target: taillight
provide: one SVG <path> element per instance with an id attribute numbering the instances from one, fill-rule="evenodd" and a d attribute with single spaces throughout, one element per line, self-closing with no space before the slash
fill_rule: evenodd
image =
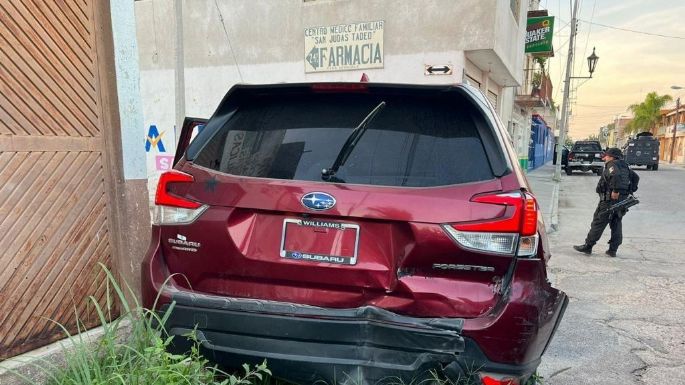
<path id="1" fill-rule="evenodd" d="M 168 185 L 172 183 L 191 183 L 195 180 L 193 176 L 176 170 L 171 170 L 161 174 L 158 184 L 155 197 L 155 206 L 153 218 L 153 223 L 157 225 L 172 225 L 187 224 L 191 223 L 205 211 L 208 206 L 173 194 L 168 191 Z"/>
<path id="2" fill-rule="evenodd" d="M 568 157 L 569 160 L 573 159 L 575 155 L 573 152 L 569 152 Z"/>
<path id="3" fill-rule="evenodd" d="M 533 195 L 527 192 L 516 191 L 507 193 L 480 195 L 472 198 L 472 202 L 500 205 L 506 207 L 503 217 L 490 220 L 474 222 L 445 225 L 443 227 L 453 240 L 463 247 L 469 249 L 499 254 L 523 256 L 531 256 L 537 253 L 538 238 L 537 229 L 539 210 L 537 203 Z"/>
<path id="4" fill-rule="evenodd" d="M 537 234 L 537 230 L 538 218 L 539 213 L 538 206 L 536 200 L 533 195 L 527 192 L 523 192 L 522 218 L 522 222 L 521 235 L 528 236 Z"/>
<path id="5" fill-rule="evenodd" d="M 518 378 L 514 378 L 510 377 L 491 374 L 487 374 L 483 373 L 481 376 L 481 381 L 483 385 L 520 385 L 520 382 Z"/>

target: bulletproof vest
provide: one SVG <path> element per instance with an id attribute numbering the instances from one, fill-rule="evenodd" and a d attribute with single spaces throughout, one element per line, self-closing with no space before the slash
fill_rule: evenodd
<path id="1" fill-rule="evenodd" d="M 611 178 L 615 178 L 615 189 L 623 193 L 628 193 L 630 186 L 630 172 L 628 164 L 624 161 L 620 159 L 616 159 L 607 163 L 601 177 L 597 187 L 597 192 L 601 194 L 606 194 L 610 193 L 610 182 Z M 613 175 L 609 174 L 612 166 L 615 170 Z"/>
<path id="2" fill-rule="evenodd" d="M 628 192 L 630 188 L 630 172 L 629 165 L 625 161 L 621 159 L 613 160 L 613 166 L 618 168 L 618 172 L 614 176 L 617 180 L 616 189 L 620 191 Z"/>

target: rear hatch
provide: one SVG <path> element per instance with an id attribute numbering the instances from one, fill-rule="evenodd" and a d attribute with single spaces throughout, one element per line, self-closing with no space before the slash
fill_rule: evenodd
<path id="1" fill-rule="evenodd" d="M 630 141 L 626 147 L 624 156 L 626 161 L 630 164 L 638 164 L 642 165 L 658 163 L 659 151 L 659 141 L 650 137 L 646 137 Z"/>
<path id="2" fill-rule="evenodd" d="M 348 89 L 343 85 L 301 88 L 251 88 L 228 96 L 173 171 L 162 176 L 158 194 L 192 204 L 187 218 L 164 206 L 159 215 L 162 251 L 170 272 L 185 275 L 175 283 L 205 293 L 234 297 L 263 299 L 339 308 L 374 305 L 403 314 L 422 316 L 474 317 L 489 311 L 499 300 L 502 286 L 516 255 L 537 253 L 537 234 L 529 225 L 538 221 L 534 199 L 521 191 L 520 179 L 512 169 L 487 111 L 462 88 L 399 88 L 387 87 Z"/>

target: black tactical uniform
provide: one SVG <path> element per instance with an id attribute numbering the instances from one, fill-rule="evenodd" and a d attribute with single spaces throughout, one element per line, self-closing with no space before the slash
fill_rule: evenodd
<path id="1" fill-rule="evenodd" d="M 617 249 L 622 242 L 622 218 L 626 211 L 610 213 L 607 209 L 612 205 L 628 197 L 630 186 L 630 172 L 628 164 L 621 159 L 622 153 L 618 148 L 610 148 L 605 154 L 615 158 L 607 162 L 595 191 L 599 194 L 600 200 L 594 214 L 590 229 L 586 238 L 584 245 L 573 247 L 578 251 L 590 254 L 593 247 L 600 238 L 608 223 L 611 230 L 611 236 L 606 254 L 615 258 Z M 611 192 L 617 192 L 619 195 L 618 199 L 611 200 Z"/>

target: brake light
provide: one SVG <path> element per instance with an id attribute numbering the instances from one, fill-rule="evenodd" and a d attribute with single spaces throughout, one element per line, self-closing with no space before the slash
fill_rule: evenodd
<path id="1" fill-rule="evenodd" d="M 501 205 L 505 207 L 504 215 L 500 218 L 472 223 L 461 223 L 443 226 L 452 239 L 461 246 L 472 250 L 511 255 L 515 254 L 519 256 L 531 256 L 536 254 L 538 242 L 537 227 L 540 212 L 536 201 L 533 195 L 527 192 L 515 192 L 481 195 L 472 198 L 472 202 Z"/>
<path id="2" fill-rule="evenodd" d="M 311 89 L 315 92 L 368 92 L 368 87 L 366 82 L 361 82 L 359 83 L 318 83 L 312 84 Z"/>
<path id="3" fill-rule="evenodd" d="M 194 181 L 194 176 L 175 170 L 171 170 L 161 174 L 156 191 L 155 204 L 158 205 L 194 209 L 198 208 L 202 205 L 197 202 L 176 196 L 168 192 L 167 186 L 171 183 L 188 183 Z"/>
<path id="4" fill-rule="evenodd" d="M 573 159 L 575 155 L 573 152 L 569 152 L 568 157 L 569 160 Z"/>
<path id="5" fill-rule="evenodd" d="M 161 174 L 158 184 L 155 197 L 155 205 L 153 219 L 153 223 L 157 225 L 177 225 L 188 224 L 193 222 L 209 207 L 198 202 L 177 196 L 168 191 L 168 185 L 172 183 L 190 183 L 194 181 L 193 176 L 176 170 L 171 170 Z"/>
<path id="6" fill-rule="evenodd" d="M 488 374 L 481 374 L 481 380 L 483 385 L 519 385 L 520 383 L 519 379 L 515 378 L 508 377 L 504 377 L 496 378 L 500 376 Z"/>
<path id="7" fill-rule="evenodd" d="M 539 212 L 536 200 L 529 192 L 523 193 L 522 222 L 521 235 L 528 236 L 537 234 L 537 228 Z"/>

